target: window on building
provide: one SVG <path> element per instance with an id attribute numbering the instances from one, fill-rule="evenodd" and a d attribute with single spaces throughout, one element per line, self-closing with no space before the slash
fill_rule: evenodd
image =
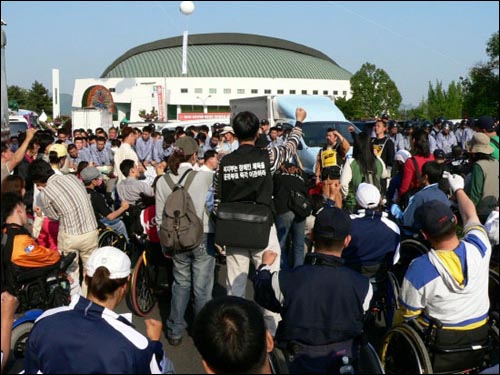
<path id="1" fill-rule="evenodd" d="M 188 89 L 186 88 L 181 88 L 181 93 L 188 93 Z"/>
<path id="2" fill-rule="evenodd" d="M 302 90 L 301 93 L 303 95 L 307 95 L 307 90 Z"/>
<path id="3" fill-rule="evenodd" d="M 251 94 L 258 94 L 258 89 L 251 89 Z"/>
<path id="4" fill-rule="evenodd" d="M 292 95 L 296 94 L 296 90 L 289 90 L 289 94 L 293 94 Z"/>
<path id="5" fill-rule="evenodd" d="M 269 89 L 265 89 L 264 92 L 264 94 L 271 94 L 271 90 Z"/>
<path id="6" fill-rule="evenodd" d="M 343 91 L 343 96 L 345 97 L 347 95 L 347 91 Z"/>
<path id="7" fill-rule="evenodd" d="M 225 88 L 223 91 L 224 94 L 231 94 L 231 89 L 229 88 Z"/>
<path id="8" fill-rule="evenodd" d="M 215 88 L 210 88 L 209 91 L 210 94 L 216 94 L 217 93 L 217 89 Z"/>
<path id="9" fill-rule="evenodd" d="M 237 89 L 237 94 L 245 94 L 245 89 Z"/>
<path id="10" fill-rule="evenodd" d="M 313 95 L 318 95 L 318 90 L 313 90 Z"/>
<path id="11" fill-rule="evenodd" d="M 334 90 L 333 93 L 333 95 L 338 95 L 338 91 L 336 90 Z"/>
<path id="12" fill-rule="evenodd" d="M 195 88 L 195 94 L 201 94 L 203 93 L 203 89 L 201 88 Z"/>
<path id="13" fill-rule="evenodd" d="M 328 95 L 328 90 L 323 90 L 323 95 Z"/>
<path id="14" fill-rule="evenodd" d="M 284 94 L 284 90 L 280 89 L 281 90 L 277 90 L 277 94 Z"/>

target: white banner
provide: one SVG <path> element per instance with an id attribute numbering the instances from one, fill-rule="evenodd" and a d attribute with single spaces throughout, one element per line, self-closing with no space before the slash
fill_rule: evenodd
<path id="1" fill-rule="evenodd" d="M 185 75 L 187 74 L 187 48 L 188 36 L 188 32 L 186 29 L 183 34 L 183 42 L 182 61 L 182 74 Z"/>

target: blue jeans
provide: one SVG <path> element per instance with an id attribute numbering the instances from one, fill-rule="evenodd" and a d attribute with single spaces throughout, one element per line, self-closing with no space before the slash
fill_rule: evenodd
<path id="1" fill-rule="evenodd" d="M 118 219 L 110 220 L 105 217 L 104 217 L 100 219 L 101 223 L 111 228 L 116 232 L 124 236 L 127 242 L 129 242 L 129 239 L 125 224 L 123 222 L 121 219 Z"/>
<path id="2" fill-rule="evenodd" d="M 206 303 L 212 299 L 212 294 L 214 281 L 215 261 L 214 254 L 207 251 L 207 237 L 204 233 L 202 242 L 196 250 L 174 255 L 173 260 L 173 278 L 171 306 L 170 314 L 167 323 L 167 337 L 174 339 L 182 338 L 184 330 L 187 326 L 184 316 L 191 296 L 191 289 L 193 286 L 194 292 L 194 311 L 196 315 Z"/>
<path id="3" fill-rule="evenodd" d="M 292 241 L 293 267 L 298 267 L 304 263 L 305 219 L 297 218 L 295 214 L 291 211 L 287 212 L 277 216 L 276 222 L 278 238 L 281 250 L 281 260 L 280 269 L 284 270 L 289 268 L 288 263 L 286 240 L 289 232 L 292 234 Z"/>

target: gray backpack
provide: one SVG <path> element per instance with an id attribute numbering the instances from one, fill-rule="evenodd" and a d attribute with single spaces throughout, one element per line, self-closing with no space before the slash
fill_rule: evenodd
<path id="1" fill-rule="evenodd" d="M 164 206 L 162 222 L 160 226 L 160 242 L 166 255 L 171 256 L 176 254 L 193 250 L 199 246 L 202 240 L 203 232 L 203 227 L 202 222 L 197 215 L 192 199 L 189 194 L 188 190 L 197 172 L 188 169 L 183 175 L 177 183 L 175 184 L 167 172 L 163 175 L 172 192 L 167 198 Z M 182 186 L 182 182 L 187 175 L 186 182 Z"/>

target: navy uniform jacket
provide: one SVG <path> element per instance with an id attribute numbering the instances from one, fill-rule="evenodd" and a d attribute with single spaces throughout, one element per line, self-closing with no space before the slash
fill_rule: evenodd
<path id="1" fill-rule="evenodd" d="M 136 330 L 129 321 L 122 316 L 79 295 L 74 295 L 70 305 L 45 311 L 37 320 L 31 332 L 26 349 L 25 370 L 27 374 L 45 373 L 58 374 L 128 374 L 144 374 L 165 373 L 173 371 L 172 363 L 164 357 L 162 345 L 159 341 L 151 341 Z"/>
<path id="2" fill-rule="evenodd" d="M 255 299 L 260 305 L 272 311 L 281 313 L 282 320 L 279 324 L 275 337 L 277 342 L 297 341 L 307 345 L 323 345 L 346 341 L 359 336 L 362 331 L 365 313 L 368 309 L 372 294 L 372 288 L 368 278 L 344 266 L 342 259 L 335 256 L 321 253 L 311 253 L 306 256 L 305 264 L 293 269 L 271 274 L 267 265 L 260 266 L 254 279 Z M 321 261 L 329 265 L 320 265 Z"/>

